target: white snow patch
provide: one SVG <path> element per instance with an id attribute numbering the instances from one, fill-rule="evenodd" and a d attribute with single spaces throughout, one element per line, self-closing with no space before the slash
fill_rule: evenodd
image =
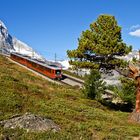
<path id="1" fill-rule="evenodd" d="M 129 55 L 118 57 L 117 55 L 116 58 L 122 59 L 126 61 L 132 61 L 133 58 L 137 58 L 135 59 L 139 60 L 139 52 L 137 50 L 133 50 L 133 51 L 128 54 Z"/>
<path id="2" fill-rule="evenodd" d="M 62 69 L 66 70 L 71 67 L 68 60 L 63 60 L 65 61 L 58 61 L 58 64 L 59 62 L 62 66 Z"/>
<path id="3" fill-rule="evenodd" d="M 2 27 L 6 29 L 7 31 L 7 29 L 4 23 L 0 20 L 0 27 Z"/>
<path id="4" fill-rule="evenodd" d="M 13 38 L 13 43 L 15 51 L 21 54 L 23 54 L 31 57 L 37 59 L 44 60 L 44 58 L 33 50 L 33 49 L 26 44 L 19 40 L 15 38 Z"/>

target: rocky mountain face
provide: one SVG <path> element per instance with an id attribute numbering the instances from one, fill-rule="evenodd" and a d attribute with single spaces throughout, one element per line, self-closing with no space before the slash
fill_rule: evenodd
<path id="1" fill-rule="evenodd" d="M 4 53 L 17 52 L 21 54 L 27 55 L 37 59 L 42 59 L 40 60 L 45 59 L 42 56 L 37 53 L 30 47 L 26 44 L 16 38 L 11 36 L 8 32 L 8 30 L 4 23 L 1 20 L 0 22 L 0 50 Z"/>
<path id="2" fill-rule="evenodd" d="M 6 27 L 2 21 L 0 21 L 0 48 L 6 51 L 7 49 L 7 51 L 14 50 L 14 49 L 13 45 L 14 47 L 13 42 L 12 36 L 8 33 L 8 31 Z"/>

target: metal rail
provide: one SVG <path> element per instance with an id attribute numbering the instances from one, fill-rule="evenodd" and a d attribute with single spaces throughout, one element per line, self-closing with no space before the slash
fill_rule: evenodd
<path id="1" fill-rule="evenodd" d="M 84 82 L 83 80 L 73 77 L 67 74 L 63 74 L 62 77 L 63 77 L 61 81 L 62 82 L 68 84 L 66 85 L 75 86 L 79 86 L 81 88 L 83 86 Z"/>

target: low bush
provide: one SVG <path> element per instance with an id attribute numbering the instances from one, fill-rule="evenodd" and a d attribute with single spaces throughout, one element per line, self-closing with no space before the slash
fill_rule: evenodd
<path id="1" fill-rule="evenodd" d="M 91 71 L 90 75 L 87 75 L 85 82 L 84 89 L 83 87 L 83 92 L 86 97 L 92 99 L 96 99 L 94 98 L 99 99 L 100 99 L 102 93 L 104 92 L 105 88 L 105 81 L 104 83 L 102 79 L 101 81 L 101 76 L 99 72 L 100 71 L 95 70 L 91 70 Z"/>

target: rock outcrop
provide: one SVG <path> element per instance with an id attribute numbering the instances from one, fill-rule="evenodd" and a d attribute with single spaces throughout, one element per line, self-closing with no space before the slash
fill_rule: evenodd
<path id="1" fill-rule="evenodd" d="M 17 116 L 17 117 L 15 116 L 8 120 L 1 121 L 0 124 L 2 126 L 5 128 L 13 129 L 18 128 L 27 130 L 27 132 L 30 131 L 28 132 L 32 131 L 30 132 L 49 131 L 58 132 L 60 129 L 60 127 L 51 120 L 46 118 L 42 117 L 29 113 L 26 113 L 22 116 Z"/>

